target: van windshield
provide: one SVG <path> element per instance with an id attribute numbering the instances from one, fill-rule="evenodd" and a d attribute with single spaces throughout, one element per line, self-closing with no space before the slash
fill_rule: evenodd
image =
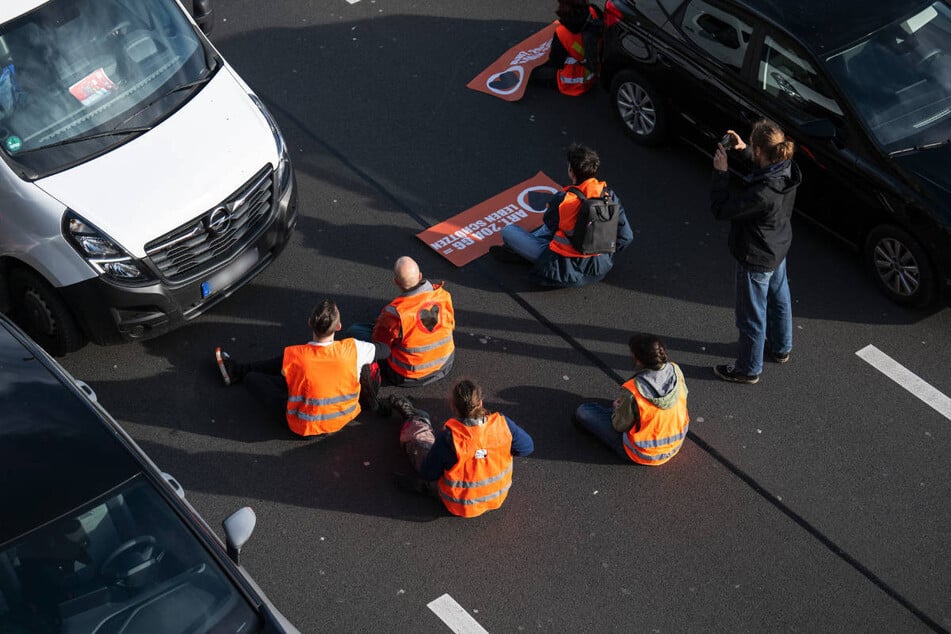
<path id="1" fill-rule="evenodd" d="M 165 0 L 52 0 L 31 12 L 0 26 L 0 148 L 26 179 L 57 172 L 99 154 L 140 134 L 178 108 L 212 75 L 217 63 L 176 3 Z"/>

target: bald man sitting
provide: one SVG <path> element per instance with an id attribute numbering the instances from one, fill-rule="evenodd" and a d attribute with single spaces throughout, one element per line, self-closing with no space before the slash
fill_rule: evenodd
<path id="1" fill-rule="evenodd" d="M 379 363 L 382 384 L 409 387 L 429 384 L 446 376 L 452 369 L 454 358 L 453 332 L 455 327 L 454 312 L 450 294 L 445 290 L 443 282 L 436 284 L 424 279 L 416 261 L 406 255 L 398 258 L 394 266 L 394 283 L 402 292 L 383 309 L 372 327 L 371 340 L 391 346 L 391 356 Z M 365 338 L 370 324 L 357 324 L 348 329 L 348 333 L 358 339 Z"/>

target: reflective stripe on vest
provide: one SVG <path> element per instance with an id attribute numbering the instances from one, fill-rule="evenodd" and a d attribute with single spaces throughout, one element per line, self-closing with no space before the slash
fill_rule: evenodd
<path id="1" fill-rule="evenodd" d="M 337 431 L 360 414 L 359 397 L 359 378 L 356 372 L 357 356 L 356 343 L 351 339 L 333 342 L 330 346 L 307 345 L 291 346 L 284 350 L 283 370 L 288 389 L 286 419 L 291 430 L 300 435 L 307 436 Z"/>
<path id="2" fill-rule="evenodd" d="M 386 360 L 391 368 L 399 374 L 409 379 L 423 378 L 441 369 L 452 357 L 454 351 L 453 330 L 455 326 L 454 313 L 450 295 L 441 284 L 433 284 L 433 290 L 398 297 L 391 302 L 387 309 L 395 311 L 400 321 L 402 338 L 391 346 L 391 356 Z"/>
<path id="3" fill-rule="evenodd" d="M 684 378 L 680 369 L 676 364 L 671 363 L 677 376 L 677 400 L 672 408 L 664 410 L 657 407 L 640 393 L 634 377 L 622 386 L 632 393 L 634 402 L 638 408 L 639 424 L 621 436 L 627 454 L 632 461 L 642 464 L 657 466 L 667 461 L 679 452 L 689 430 L 689 413 L 687 408 Z"/>
<path id="4" fill-rule="evenodd" d="M 488 414 L 483 425 L 468 426 L 456 419 L 450 419 L 445 426 L 450 432 L 457 458 L 457 463 L 445 471 L 438 484 L 440 497 L 449 512 L 461 517 L 474 517 L 500 507 L 506 498 L 512 482 L 513 460 L 511 453 L 512 436 L 505 419 L 500 413 Z"/>
<path id="5" fill-rule="evenodd" d="M 582 254 L 571 244 L 569 236 L 573 234 L 574 227 L 581 203 L 579 198 L 573 193 L 567 191 L 570 186 L 565 187 L 566 194 L 559 206 L 559 225 L 548 245 L 550 250 L 557 254 L 567 257 L 585 258 L 592 257 L 598 254 Z M 592 177 L 575 186 L 588 198 L 599 198 L 606 187 L 605 182 Z"/>

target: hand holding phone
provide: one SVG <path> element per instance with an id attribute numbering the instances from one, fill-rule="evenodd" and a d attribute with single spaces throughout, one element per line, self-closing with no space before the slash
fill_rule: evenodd
<path id="1" fill-rule="evenodd" d="M 726 150 L 730 150 L 734 148 L 736 144 L 736 139 L 735 135 L 728 132 L 722 138 L 718 144 Z"/>

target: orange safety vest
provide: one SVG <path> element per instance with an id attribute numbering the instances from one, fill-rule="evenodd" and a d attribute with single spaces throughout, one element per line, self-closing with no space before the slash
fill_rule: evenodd
<path id="1" fill-rule="evenodd" d="M 679 452 L 689 428 L 689 414 L 687 408 L 685 384 L 681 370 L 676 364 L 672 364 L 677 374 L 679 395 L 675 404 L 671 409 L 660 409 L 640 394 L 633 377 L 622 385 L 632 393 L 638 408 L 639 423 L 623 435 L 623 443 L 630 460 L 640 464 L 658 466 L 666 462 Z"/>
<path id="2" fill-rule="evenodd" d="M 511 485 L 513 464 L 512 449 L 512 436 L 504 417 L 498 413 L 492 413 L 487 416 L 484 425 L 468 426 L 456 419 L 449 419 L 444 428 L 450 430 L 458 461 L 453 467 L 445 471 L 438 484 L 440 497 L 450 513 L 463 517 L 476 517 L 487 511 L 499 508 L 506 498 Z"/>
<path id="3" fill-rule="evenodd" d="M 566 194 L 559 206 L 559 224 L 548 246 L 550 250 L 562 256 L 583 258 L 592 257 L 598 254 L 583 254 L 571 244 L 570 237 L 573 233 L 577 215 L 581 205 L 580 199 L 574 194 L 567 191 L 570 187 L 565 187 Z M 605 182 L 592 177 L 575 186 L 582 191 L 587 198 L 599 198 L 606 186 Z"/>
<path id="4" fill-rule="evenodd" d="M 344 339 L 327 346 L 304 344 L 285 348 L 282 367 L 288 390 L 286 417 L 290 429 L 299 435 L 306 436 L 335 432 L 352 420 L 360 413 L 359 396 L 360 388 L 359 377 L 356 371 L 357 349 L 353 339 Z"/>
<path id="5" fill-rule="evenodd" d="M 598 51 L 585 51 L 581 33 L 573 33 L 565 27 L 559 23 L 555 31 L 556 35 L 568 54 L 564 66 L 556 72 L 558 90 L 563 94 L 570 96 L 578 96 L 588 92 L 595 84 L 597 75 L 584 64 L 587 54 L 598 55 Z M 589 11 L 593 19 L 597 19 L 597 11 L 589 5 Z"/>
<path id="6" fill-rule="evenodd" d="M 433 291 L 397 297 L 388 305 L 396 311 L 401 323 L 402 340 L 392 342 L 391 355 L 387 360 L 393 370 L 406 378 L 415 379 L 426 377 L 440 370 L 451 357 L 454 351 L 453 331 L 455 326 L 454 313 L 450 295 L 443 287 L 445 283 L 433 284 Z"/>

